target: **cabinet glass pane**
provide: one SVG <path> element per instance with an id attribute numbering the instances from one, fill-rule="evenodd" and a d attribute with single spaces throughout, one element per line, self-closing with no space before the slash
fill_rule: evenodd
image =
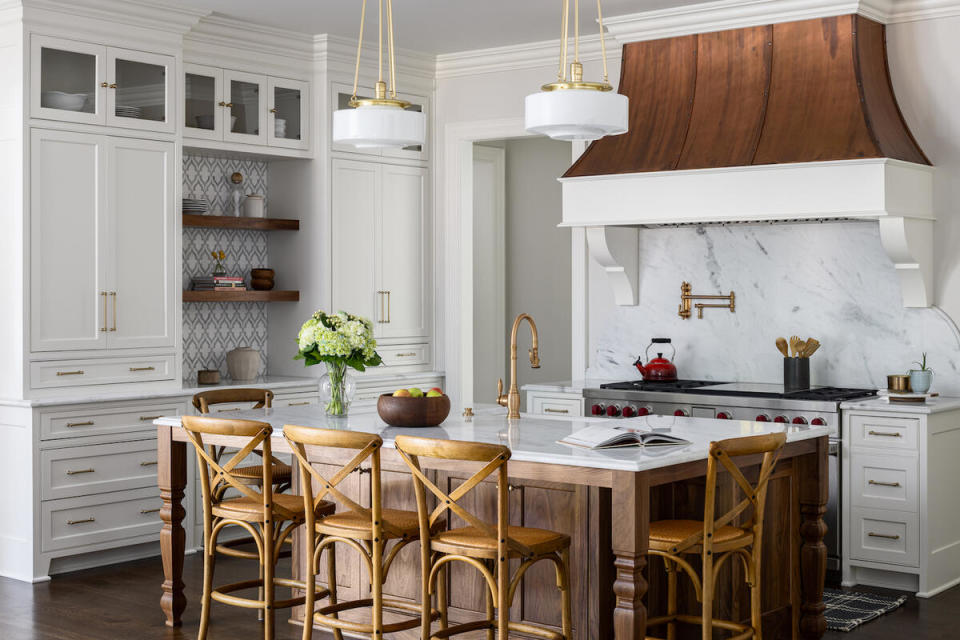
<path id="1" fill-rule="evenodd" d="M 96 76 L 97 66 L 97 55 L 41 47 L 41 106 L 47 108 L 88 113 L 96 113 L 96 93 L 98 85 Z"/>
<path id="2" fill-rule="evenodd" d="M 273 124 L 275 137 L 284 139 L 301 140 L 301 91 L 297 89 L 286 88 L 277 86 L 274 90 L 274 114 Z"/>
<path id="3" fill-rule="evenodd" d="M 231 80 L 230 94 L 232 106 L 231 111 L 232 118 L 231 131 L 235 133 L 254 135 L 259 135 L 259 98 L 260 84 L 236 80 Z"/>
<path id="4" fill-rule="evenodd" d="M 215 93 L 215 77 L 186 73 L 185 78 L 185 126 L 195 128 L 213 131 L 215 120 L 214 116 L 217 105 Z"/>
<path id="5" fill-rule="evenodd" d="M 116 59 L 116 86 L 115 116 L 120 117 L 162 122 L 166 120 L 166 66 L 121 59 Z"/>

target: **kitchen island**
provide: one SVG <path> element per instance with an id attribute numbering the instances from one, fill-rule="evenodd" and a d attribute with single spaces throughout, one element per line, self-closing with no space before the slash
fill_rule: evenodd
<path id="1" fill-rule="evenodd" d="M 635 448 L 593 451 L 557 444 L 561 438 L 598 421 L 587 418 L 526 417 L 509 422 L 501 408 L 464 419 L 456 412 L 437 428 L 399 429 L 385 425 L 375 413 L 356 413 L 345 420 L 328 418 L 316 406 L 235 412 L 230 418 L 261 420 L 274 425 L 273 451 L 290 451 L 280 432 L 284 423 L 380 433 L 385 443 L 382 457 L 385 506 L 412 509 L 412 485 L 405 465 L 393 449 L 394 436 L 405 433 L 428 437 L 509 445 L 513 453 L 508 467 L 512 486 L 521 494 L 511 502 L 511 517 L 525 525 L 565 530 L 563 526 L 551 526 L 551 518 L 563 520 L 573 539 L 574 628 L 576 638 L 615 638 L 622 640 L 645 637 L 647 612 L 644 603 L 650 578 L 650 606 L 661 608 L 660 566 L 644 578 L 649 521 L 669 517 L 702 518 L 702 493 L 709 442 L 726 438 L 786 431 L 788 440 L 768 493 L 763 571 L 765 636 L 772 638 L 819 638 L 825 630 L 822 595 L 826 564 L 823 517 L 827 500 L 827 428 L 821 427 L 666 416 L 648 416 L 619 422 L 632 427 L 662 429 L 690 441 L 689 445 L 649 450 Z M 161 602 L 168 626 L 179 626 L 186 603 L 182 573 L 184 542 L 182 501 L 187 480 L 187 443 L 178 416 L 158 419 L 158 483 L 163 501 L 161 542 L 165 577 Z M 532 570 L 519 597 L 518 615 L 549 622 L 560 602 L 549 580 L 538 583 Z M 418 598 L 417 559 L 399 558 L 384 589 L 399 597 Z M 734 566 L 716 592 L 726 594 L 719 613 L 735 617 L 749 617 L 749 608 L 741 605 L 746 589 Z M 451 617 L 469 618 L 472 604 L 484 608 L 472 575 L 452 575 L 450 593 L 464 595 L 464 603 L 451 602 Z M 454 487 L 473 468 L 462 463 L 431 460 L 429 469 L 438 481 Z M 307 452 L 317 466 L 343 464 L 344 452 L 314 449 Z M 351 489 L 360 500 L 370 483 L 361 473 Z M 211 444 L 237 446 L 232 438 L 208 438 Z M 733 500 L 733 486 L 729 482 L 718 500 Z M 468 507 L 483 517 L 490 507 L 475 503 Z"/>

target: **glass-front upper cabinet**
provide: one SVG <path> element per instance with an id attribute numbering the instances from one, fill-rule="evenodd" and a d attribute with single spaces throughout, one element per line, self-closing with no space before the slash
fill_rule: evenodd
<path id="1" fill-rule="evenodd" d="M 302 149 L 308 148 L 309 96 L 308 83 L 271 77 L 268 79 L 269 117 L 267 133 L 269 145 Z"/>
<path id="2" fill-rule="evenodd" d="M 31 117 L 163 132 L 174 132 L 172 117 L 173 93 L 172 77 L 174 57 L 121 49 L 51 37 L 34 35 L 31 39 Z"/>
<path id="3" fill-rule="evenodd" d="M 175 127 L 172 110 L 174 89 L 173 76 L 174 58 L 167 56 L 128 50 L 108 48 L 107 56 L 108 62 L 107 124 L 145 130 L 173 132 Z"/>
<path id="4" fill-rule="evenodd" d="M 224 70 L 223 81 L 226 98 L 226 113 L 229 120 L 225 125 L 224 140 L 228 141 L 261 144 L 267 144 L 267 77 L 241 72 Z"/>
<path id="5" fill-rule="evenodd" d="M 223 71 L 216 68 L 190 64 L 185 64 L 183 93 L 184 97 L 184 135 L 189 137 L 217 140 L 223 139 L 223 123 L 226 104 L 223 98 Z"/>
<path id="6" fill-rule="evenodd" d="M 407 94 L 399 94 L 400 98 L 411 103 L 407 110 L 424 112 L 427 121 L 426 132 L 428 138 L 423 145 L 414 145 L 401 148 L 369 148 L 359 149 L 349 144 L 332 144 L 332 150 L 382 157 L 387 157 L 426 161 L 429 142 L 430 123 L 429 122 L 430 114 L 427 106 L 428 102 L 426 97 Z M 352 86 L 348 85 L 334 84 L 333 88 L 334 96 L 333 104 L 335 109 L 348 109 L 352 96 Z M 358 92 L 358 98 L 371 98 L 374 94 L 373 87 L 359 87 Z"/>
<path id="7" fill-rule="evenodd" d="M 42 36 L 31 36 L 31 117 L 102 125 L 105 121 L 104 97 L 108 86 L 105 69 L 105 47 L 86 43 Z"/>

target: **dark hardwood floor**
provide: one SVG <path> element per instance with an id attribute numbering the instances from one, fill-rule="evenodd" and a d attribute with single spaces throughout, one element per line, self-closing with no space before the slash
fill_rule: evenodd
<path id="1" fill-rule="evenodd" d="M 0 640 L 175 640 L 195 638 L 199 616 L 198 591 L 202 575 L 202 558 L 195 554 L 186 557 L 184 578 L 189 602 L 182 629 L 165 628 L 159 606 L 159 589 L 162 573 L 159 557 L 58 576 L 51 581 L 36 585 L 0 578 Z M 827 632 L 826 640 L 954 640 L 960 637 L 960 587 L 928 600 L 909 599 L 903 607 L 850 633 Z M 255 612 L 214 604 L 209 640 L 255 640 L 263 637 Z M 220 584 L 249 577 L 251 561 L 221 557 L 218 561 L 216 582 Z M 276 640 L 300 639 L 300 628 L 289 624 L 278 624 Z M 313 635 L 318 640 L 328 640 L 332 637 L 319 632 Z M 286 620 L 286 612 L 279 612 L 277 621 Z M 281 576 L 290 570 L 286 564 L 280 568 Z"/>

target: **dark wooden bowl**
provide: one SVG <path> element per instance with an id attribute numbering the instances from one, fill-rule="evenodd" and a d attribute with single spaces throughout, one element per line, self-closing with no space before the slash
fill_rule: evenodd
<path id="1" fill-rule="evenodd" d="M 251 271 L 251 277 L 261 279 L 274 279 L 275 273 L 273 269 L 265 268 L 252 268 Z"/>
<path id="2" fill-rule="evenodd" d="M 272 290 L 275 285 L 274 279 L 270 279 L 252 278 L 250 282 L 251 282 L 251 288 L 255 290 Z"/>
<path id="3" fill-rule="evenodd" d="M 384 394 L 379 397 L 377 405 L 378 412 L 382 420 L 391 426 L 400 427 L 433 427 L 442 423 L 450 413 L 450 402 L 449 397 L 445 395 L 437 397 L 395 397 L 390 394 Z"/>

